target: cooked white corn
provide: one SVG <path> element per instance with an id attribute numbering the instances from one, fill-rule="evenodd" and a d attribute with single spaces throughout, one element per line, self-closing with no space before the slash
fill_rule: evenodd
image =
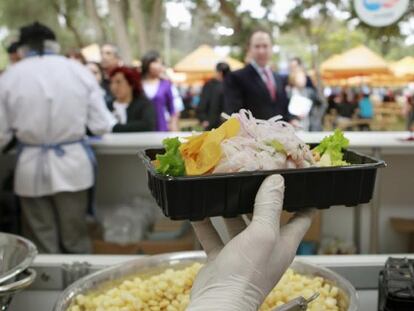
<path id="1" fill-rule="evenodd" d="M 202 264 L 196 263 L 189 267 L 181 270 L 175 270 L 169 269 L 162 273 L 145 279 L 138 277 L 128 280 L 123 281 L 120 285 L 102 292 L 76 296 L 74 304 L 66 311 L 180 311 L 185 310 L 189 302 L 189 296 L 192 284 Z M 340 304 L 339 289 L 326 283 L 322 277 L 310 277 L 298 274 L 289 268 L 278 284 L 268 296 L 259 311 L 264 311 L 271 310 L 299 296 L 308 298 L 318 291 L 321 295 L 312 303 L 308 306 L 308 311 L 340 311 L 345 310 L 345 306 Z"/>
<path id="2" fill-rule="evenodd" d="M 283 276 L 275 288 L 268 295 L 260 309 L 260 311 L 269 311 L 283 304 L 300 296 L 307 298 L 311 297 L 314 293 L 319 292 L 320 296 L 313 302 L 309 304 L 307 311 L 342 311 L 347 309 L 344 303 L 339 296 L 339 289 L 336 287 L 326 283 L 324 279 L 320 277 L 311 277 L 299 274 L 290 269 L 288 269 Z"/>

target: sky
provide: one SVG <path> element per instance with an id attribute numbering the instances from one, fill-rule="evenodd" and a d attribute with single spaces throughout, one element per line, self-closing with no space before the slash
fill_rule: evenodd
<path id="1" fill-rule="evenodd" d="M 166 4 L 167 18 L 172 27 L 176 27 L 180 25 L 184 28 L 189 28 L 191 25 L 191 16 L 186 7 L 184 1 L 180 2 L 170 2 Z M 294 0 L 285 0 L 281 1 L 277 1 L 272 11 L 272 17 L 275 21 L 280 22 L 284 22 L 287 14 L 295 5 Z M 252 17 L 260 19 L 265 16 L 265 10 L 260 4 L 261 0 L 242 0 L 238 10 L 241 14 L 241 12 L 251 11 Z"/>

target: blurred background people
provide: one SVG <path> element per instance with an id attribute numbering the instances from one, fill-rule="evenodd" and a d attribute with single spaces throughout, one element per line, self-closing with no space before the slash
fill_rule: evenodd
<path id="1" fill-rule="evenodd" d="M 130 132 L 153 131 L 156 129 L 156 117 L 155 110 L 152 104 L 145 95 L 142 88 L 140 75 L 136 69 L 123 66 L 112 69 L 110 76 L 110 88 L 115 100 L 110 103 L 109 109 L 110 109 L 118 122 L 113 128 L 113 132 Z"/>
<path id="2" fill-rule="evenodd" d="M 306 75 L 306 82 L 305 86 L 308 88 L 312 88 L 312 89 L 316 90 L 316 89 L 309 75 L 306 74 L 305 67 L 304 67 L 302 59 L 298 57 L 292 57 L 289 63 L 289 72 L 290 74 L 295 72 L 297 70 L 304 71 Z"/>
<path id="3" fill-rule="evenodd" d="M 105 90 L 107 94 L 110 94 L 110 75 L 111 71 L 118 67 L 122 65 L 122 63 L 119 52 L 118 48 L 114 44 L 107 43 L 101 46 L 101 66 L 103 70 L 103 76 L 102 85 Z"/>
<path id="4" fill-rule="evenodd" d="M 37 22 L 20 28 L 19 51 L 25 60 L 9 68 L 0 78 L 0 147 L 6 145 L 14 135 L 18 141 L 17 162 L 14 189 L 19 198 L 22 209 L 23 234 L 35 243 L 41 253 L 91 253 L 92 247 L 86 221 L 87 206 L 92 202 L 90 189 L 95 185 L 94 167 L 96 163 L 92 149 L 85 140 L 86 128 L 96 135 L 100 135 L 110 132 L 115 122 L 105 106 L 100 88 L 92 74 L 82 65 L 58 54 L 59 48 L 54 31 Z"/>
<path id="5" fill-rule="evenodd" d="M 340 97 L 338 96 L 340 95 L 333 91 L 328 97 L 327 100 L 328 105 L 326 113 L 329 114 L 337 114 L 339 102 Z"/>
<path id="6" fill-rule="evenodd" d="M 113 100 L 113 98 L 112 94 L 109 89 L 105 89 L 105 86 L 103 78 L 104 76 L 104 72 L 100 64 L 96 62 L 88 62 L 87 61 L 86 66 L 91 72 L 95 77 L 98 83 L 101 87 L 103 92 L 103 97 L 108 108 Z"/>
<path id="7" fill-rule="evenodd" d="M 189 86 L 185 88 L 181 88 L 180 92 L 183 101 L 184 109 L 181 113 L 180 117 L 185 118 L 193 118 L 195 114 L 194 111 L 193 101 L 195 96 L 196 96 L 195 92 L 195 88 L 190 85 L 191 86 Z"/>
<path id="8" fill-rule="evenodd" d="M 18 52 L 19 43 L 17 42 L 12 42 L 7 48 L 7 53 L 9 58 L 9 62 L 11 65 L 16 63 L 21 60 L 21 57 L 19 53 Z"/>
<path id="9" fill-rule="evenodd" d="M 413 131 L 414 133 L 414 95 L 409 95 L 411 96 L 407 96 L 407 104 L 406 102 L 407 108 L 407 130 L 409 131 Z"/>
<path id="10" fill-rule="evenodd" d="M 395 102 L 395 97 L 394 93 L 392 89 L 388 89 L 383 97 L 383 103 L 391 103 Z"/>
<path id="11" fill-rule="evenodd" d="M 300 65 L 294 69 L 292 69 L 289 75 L 289 91 L 290 95 L 289 110 L 292 114 L 296 114 L 300 121 L 300 127 L 306 131 L 322 131 L 323 127 L 322 120 L 325 113 L 326 107 L 320 99 L 316 91 L 313 87 L 307 86 L 307 78 L 305 70 Z M 302 105 L 305 107 L 297 107 L 293 108 L 292 106 L 299 106 Z"/>
<path id="12" fill-rule="evenodd" d="M 338 111 L 338 123 L 350 123 L 350 122 L 354 115 L 358 107 L 356 102 L 355 101 L 355 97 L 352 93 L 351 91 L 344 89 L 339 96 L 339 103 L 337 107 Z"/>
<path id="13" fill-rule="evenodd" d="M 251 111 L 254 117 L 261 119 L 268 119 L 278 115 L 282 116 L 284 120 L 291 121 L 296 118 L 288 112 L 288 100 L 286 92 L 286 80 L 281 76 L 273 72 L 270 66 L 272 54 L 272 41 L 271 36 L 267 31 L 261 30 L 255 30 L 250 36 L 248 43 L 248 54 L 250 61 L 244 68 L 233 72 L 229 74 L 225 81 L 224 87 L 225 105 L 225 113 L 230 114 L 238 111 L 243 108 Z"/>
<path id="14" fill-rule="evenodd" d="M 172 90 L 172 85 L 170 81 L 163 78 L 164 68 L 159 53 L 155 51 L 150 51 L 144 55 L 141 61 L 142 65 L 143 89 L 146 95 L 151 101 L 155 109 L 156 115 L 156 131 L 179 131 L 178 114 L 174 105 L 174 96 Z M 166 113 L 168 117 L 169 121 L 168 123 L 167 121 Z"/>
<path id="15" fill-rule="evenodd" d="M 359 114 L 359 118 L 369 121 L 373 119 L 374 114 L 372 101 L 371 101 L 370 97 L 370 93 L 368 89 L 364 89 L 361 93 L 360 98 L 358 104 Z M 361 123 L 359 126 L 359 130 L 363 131 L 366 130 L 370 130 L 370 123 L 366 122 L 368 123 Z"/>
<path id="16" fill-rule="evenodd" d="M 88 62 L 87 61 L 86 66 L 91 72 L 95 77 L 99 85 L 102 85 L 104 73 L 102 68 L 100 64 L 96 62 Z"/>
<path id="17" fill-rule="evenodd" d="M 177 120 L 178 123 L 185 109 L 184 102 L 182 96 L 181 96 L 179 88 L 171 82 L 171 90 L 173 98 L 174 109 L 175 111 L 175 116 Z M 170 80 L 166 70 L 167 69 L 163 64 L 163 71 L 160 75 L 161 79 Z M 168 124 L 172 123 L 171 122 L 171 116 L 166 110 L 165 115 L 165 117 Z M 179 131 L 179 123 L 177 126 Z"/>
<path id="18" fill-rule="evenodd" d="M 82 64 L 85 65 L 87 62 L 85 58 L 79 49 L 71 49 L 67 54 L 66 52 L 66 57 L 67 57 L 74 60 L 78 61 Z"/>
<path id="19" fill-rule="evenodd" d="M 206 130 L 210 130 L 219 126 L 221 122 L 221 114 L 224 110 L 224 101 L 223 82 L 226 76 L 231 72 L 228 64 L 224 62 L 221 62 L 216 65 L 216 74 L 214 78 L 210 80 L 203 86 L 200 97 L 200 102 L 196 110 L 197 114 L 197 117 L 201 123 L 202 127 Z"/>

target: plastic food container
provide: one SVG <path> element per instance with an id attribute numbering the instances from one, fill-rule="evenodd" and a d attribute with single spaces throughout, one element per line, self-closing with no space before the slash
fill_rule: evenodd
<path id="1" fill-rule="evenodd" d="M 268 176 L 274 174 L 281 174 L 285 180 L 284 210 L 293 212 L 312 207 L 319 209 L 325 209 L 336 205 L 355 206 L 359 204 L 367 203 L 372 199 L 378 167 L 385 167 L 385 162 L 350 150 L 344 151 L 344 159 L 352 165 L 339 167 L 315 167 L 295 169 L 286 169 L 197 176 L 172 177 L 158 174 L 151 162 L 157 154 L 164 153 L 164 149 L 148 149 L 139 153 L 147 169 L 149 189 L 166 216 L 174 220 L 188 219 L 193 221 L 215 216 L 234 217 L 240 214 L 252 213 L 256 194 L 263 180 Z"/>
<path id="2" fill-rule="evenodd" d="M 77 281 L 64 290 L 59 297 L 54 307 L 54 311 L 66 311 L 73 303 L 77 295 L 84 294 L 95 293 L 101 290 L 116 286 L 124 280 L 132 277 L 141 276 L 149 277 L 161 273 L 170 268 L 175 269 L 182 269 L 196 262 L 205 263 L 206 257 L 204 252 L 191 251 L 191 252 L 170 253 L 146 257 L 130 261 L 130 262 L 104 269 L 87 276 Z M 291 266 L 293 270 L 304 275 L 322 277 L 330 284 L 339 288 L 339 297 L 342 307 L 339 311 L 357 311 L 359 305 L 357 293 L 354 287 L 346 279 L 329 269 L 299 260 L 295 260 Z"/>

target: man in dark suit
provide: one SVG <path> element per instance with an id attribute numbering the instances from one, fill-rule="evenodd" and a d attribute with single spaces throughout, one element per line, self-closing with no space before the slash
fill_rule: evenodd
<path id="1" fill-rule="evenodd" d="M 272 43 L 270 34 L 262 30 L 256 30 L 251 35 L 248 44 L 248 55 L 250 59 L 250 63 L 242 69 L 235 71 L 228 75 L 225 81 L 224 91 L 225 101 L 225 113 L 230 114 L 236 112 L 243 108 L 251 111 L 254 117 L 261 119 L 268 119 L 277 115 L 281 115 L 285 121 L 291 121 L 296 118 L 288 112 L 288 107 L 289 101 L 285 90 L 286 84 L 286 79 L 275 73 L 271 69 L 269 65 L 272 54 Z"/>
<path id="2" fill-rule="evenodd" d="M 201 124 L 205 130 L 210 130 L 219 127 L 221 123 L 221 114 L 223 111 L 224 105 L 223 82 L 225 78 L 230 72 L 230 68 L 228 64 L 224 62 L 219 62 L 216 66 L 216 76 L 212 79 L 207 82 L 203 87 L 200 97 L 200 102 L 196 110 L 197 114 L 197 118 L 200 120 Z"/>

